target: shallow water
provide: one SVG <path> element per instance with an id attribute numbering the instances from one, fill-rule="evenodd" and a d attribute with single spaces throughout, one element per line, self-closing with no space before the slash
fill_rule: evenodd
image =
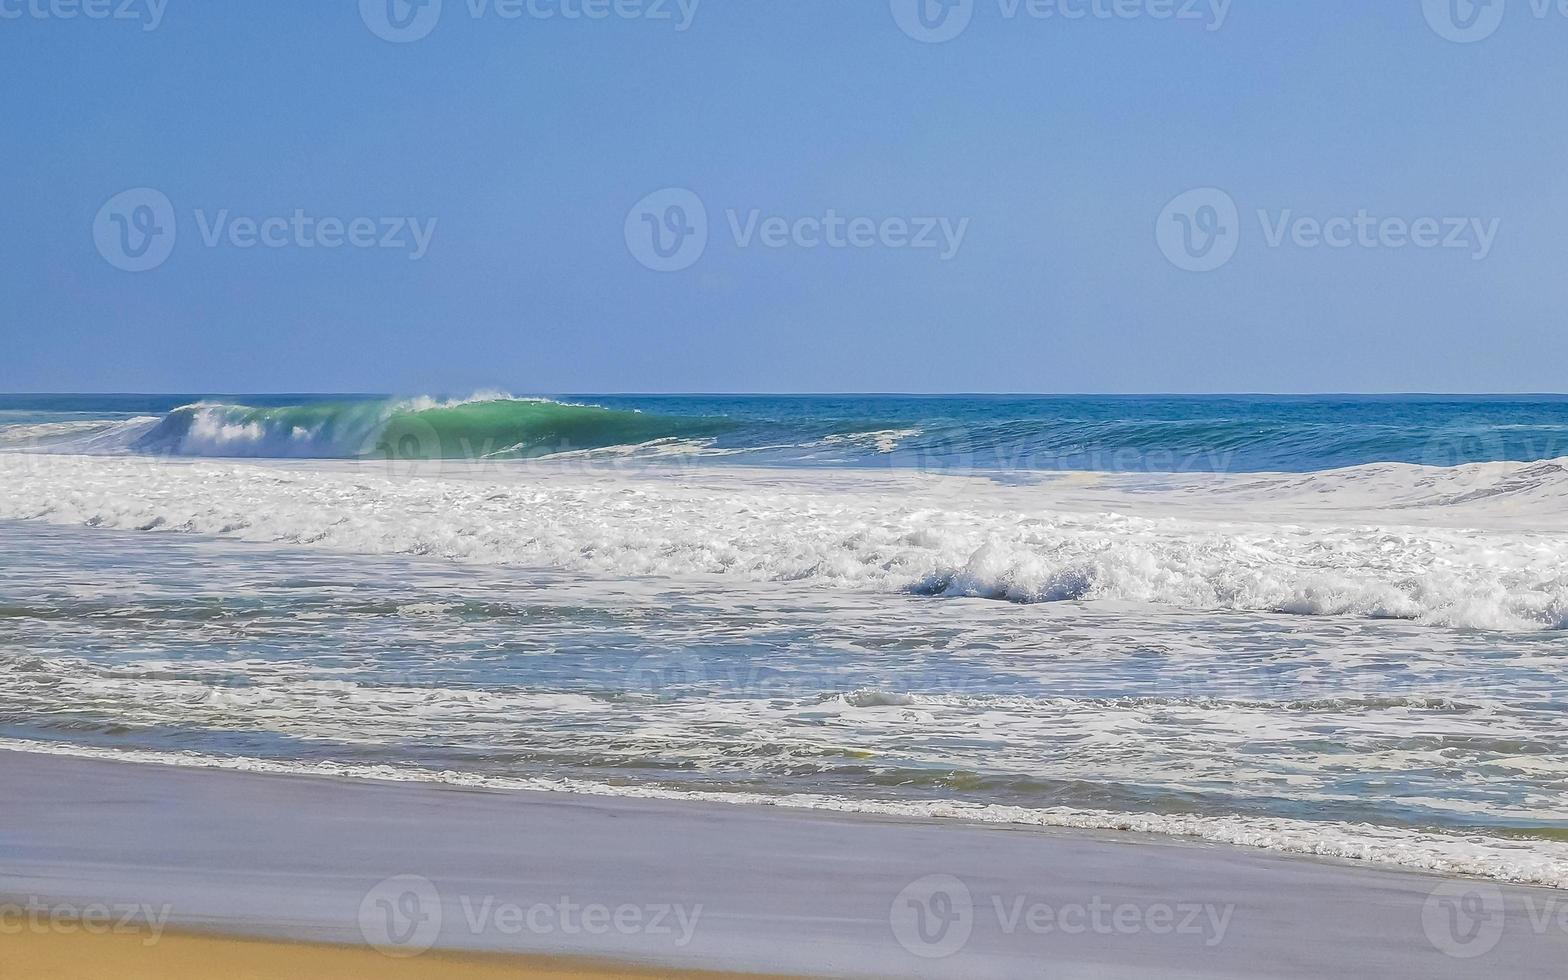
<path id="1" fill-rule="evenodd" d="M 606 793 L 696 796 L 872 812 L 1153 831 L 1568 886 L 1568 466 L 1546 456 L 1568 432 L 1568 400 L 1545 398 L 1056 399 L 738 398 L 604 399 L 592 406 L 514 399 L 191 399 L 185 396 L 4 396 L 0 414 L 0 744 L 215 765 Z M 1060 472 L 1096 459 L 1107 472 Z"/>
<path id="2" fill-rule="evenodd" d="M 954 803 L 1051 812 L 1050 822 L 1105 823 L 1104 815 L 1169 818 L 1151 829 L 1214 830 L 1299 849 L 1343 835 L 1342 852 L 1391 840 L 1461 869 L 1543 880 L 1567 867 L 1532 840 L 1568 828 L 1568 758 L 1560 738 L 1568 676 L 1559 633 L 1437 629 L 1401 621 L 1197 611 L 1135 602 L 1030 604 L 656 577 L 607 579 L 580 572 L 328 552 L 182 536 L 0 521 L 0 735 L 15 739 L 309 765 L 318 763 L 550 785 L 796 797 L 810 805 L 894 804 L 916 814 Z M 1343 827 L 1364 822 L 1380 832 L 1362 841 Z"/>

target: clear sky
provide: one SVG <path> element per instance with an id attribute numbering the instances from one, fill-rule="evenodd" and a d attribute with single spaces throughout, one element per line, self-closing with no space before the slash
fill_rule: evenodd
<path id="1" fill-rule="evenodd" d="M 730 0 L 466 0 L 416 7 L 393 0 L 0 0 L 0 168 L 6 203 L 0 229 L 0 390 L 531 392 L 612 391 L 1563 391 L 1568 349 L 1568 17 L 1536 0 L 1489 8 L 1461 0 L 954 0 Z"/>

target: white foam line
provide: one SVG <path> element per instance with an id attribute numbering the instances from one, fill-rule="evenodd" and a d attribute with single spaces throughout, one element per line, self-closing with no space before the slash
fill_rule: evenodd
<path id="1" fill-rule="evenodd" d="M 1238 816 L 1127 814 L 1059 807 L 1044 809 L 953 801 L 908 801 L 859 800 L 811 794 L 770 795 L 745 792 L 726 793 L 608 785 L 579 780 L 493 777 L 470 773 L 329 762 L 295 762 L 133 749 L 112 749 L 0 737 L 0 750 L 80 758 L 279 775 L 296 775 L 446 785 L 458 787 L 783 807 L 796 809 L 1023 826 L 1122 831 L 1201 839 L 1224 844 L 1433 872 L 1568 889 L 1568 845 L 1552 841 L 1510 841 L 1478 835 L 1460 835 L 1372 825 Z"/>

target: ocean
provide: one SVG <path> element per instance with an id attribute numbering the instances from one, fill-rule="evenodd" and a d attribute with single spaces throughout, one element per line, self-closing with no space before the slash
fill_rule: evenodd
<path id="1" fill-rule="evenodd" d="M 482 393 L 468 397 L 0 395 L 0 745 L 197 765 L 613 794 L 667 796 L 1030 825 L 1136 830 L 1568 887 L 1568 467 L 1568 397 L 551 396 Z"/>
<path id="2" fill-rule="evenodd" d="M 460 399 L 350 395 L 0 395 L 0 447 L 53 451 L 246 458 L 404 458 L 521 459 L 572 453 L 719 460 L 734 464 L 881 467 L 935 470 L 1072 470 L 1152 472 L 1312 472 L 1385 461 L 1444 466 L 1504 460 L 1531 461 L 1568 456 L 1568 396 L 586 396 L 520 399 L 500 393 L 481 393 Z"/>

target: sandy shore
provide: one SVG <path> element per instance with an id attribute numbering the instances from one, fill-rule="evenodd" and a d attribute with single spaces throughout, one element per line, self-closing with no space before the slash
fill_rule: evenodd
<path id="1" fill-rule="evenodd" d="M 636 968 L 576 959 L 453 953 L 433 951 L 416 958 L 391 959 L 372 949 L 274 941 L 244 940 L 166 933 L 150 944 L 146 935 L 83 934 L 56 936 L 23 933 L 0 940 L 0 963 L 6 975 L 36 980 L 211 980 L 216 977 L 236 977 L 250 980 L 515 980 L 526 977 L 541 980 L 653 980 L 676 977 L 724 980 L 738 975 Z"/>
<path id="2" fill-rule="evenodd" d="M 0 975 L 92 977 L 82 956 L 116 967 L 107 975 L 206 976 L 201 957 L 225 948 L 188 932 L 346 945 L 338 951 L 249 944 L 235 947 L 262 958 L 253 976 L 357 976 L 488 976 L 500 961 L 439 960 L 438 949 L 594 960 L 662 968 L 827 976 L 1034 977 L 1557 977 L 1568 958 L 1568 894 L 1444 878 L 1174 839 L 1095 833 L 1056 833 L 835 815 L 777 808 L 548 794 L 462 791 L 439 786 L 264 775 L 0 751 Z M 534 960 L 502 966 L 508 976 L 550 966 Z"/>

